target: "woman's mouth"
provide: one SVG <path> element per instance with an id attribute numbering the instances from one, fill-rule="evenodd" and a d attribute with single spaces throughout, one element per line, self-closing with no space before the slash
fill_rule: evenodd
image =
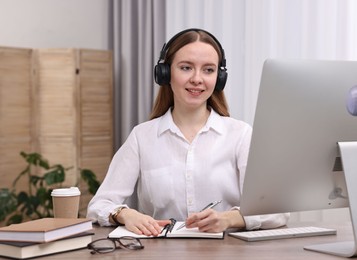
<path id="1" fill-rule="evenodd" d="M 203 92 L 205 90 L 199 89 L 186 89 L 187 91 L 193 94 L 199 94 Z"/>

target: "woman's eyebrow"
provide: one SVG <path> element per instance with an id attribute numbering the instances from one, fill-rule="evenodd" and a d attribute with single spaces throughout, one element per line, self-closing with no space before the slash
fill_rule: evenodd
<path id="1" fill-rule="evenodd" d="M 184 60 L 180 61 L 176 64 L 180 64 L 184 63 L 189 64 L 191 65 L 195 63 L 195 62 Z M 208 62 L 206 63 L 204 63 L 203 66 L 213 66 L 217 67 L 218 65 L 214 63 Z"/>

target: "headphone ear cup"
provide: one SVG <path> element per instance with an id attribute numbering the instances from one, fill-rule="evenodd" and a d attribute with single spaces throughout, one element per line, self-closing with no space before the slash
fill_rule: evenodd
<path id="1" fill-rule="evenodd" d="M 168 64 L 164 63 L 158 63 L 155 67 L 154 71 L 154 75 L 155 81 L 158 85 L 169 85 L 170 81 L 170 67 Z"/>
<path id="2" fill-rule="evenodd" d="M 216 80 L 215 90 L 220 91 L 222 91 L 224 88 L 227 80 L 228 74 L 225 69 L 220 68 L 217 76 L 217 82 Z"/>

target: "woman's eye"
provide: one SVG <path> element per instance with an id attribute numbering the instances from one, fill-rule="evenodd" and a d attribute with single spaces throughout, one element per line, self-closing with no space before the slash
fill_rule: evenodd
<path id="1" fill-rule="evenodd" d="M 215 71 L 215 69 L 213 68 L 206 68 L 204 71 L 207 73 L 214 73 Z"/>
<path id="2" fill-rule="evenodd" d="M 190 70 L 192 68 L 189 66 L 181 66 L 181 70 L 186 71 Z"/>

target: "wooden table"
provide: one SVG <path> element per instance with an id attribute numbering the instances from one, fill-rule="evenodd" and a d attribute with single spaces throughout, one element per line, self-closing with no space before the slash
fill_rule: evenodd
<path id="1" fill-rule="evenodd" d="M 313 259 L 344 259 L 340 257 L 308 251 L 302 248 L 306 245 L 324 243 L 349 240 L 353 239 L 351 223 L 295 223 L 288 226 L 306 226 L 310 225 L 317 226 L 335 228 L 337 229 L 337 235 L 320 236 L 301 238 L 296 238 L 254 242 L 248 242 L 226 235 L 223 240 L 217 239 L 167 239 L 163 238 L 155 239 L 143 239 L 141 240 L 145 247 L 143 250 L 134 251 L 119 249 L 114 252 L 105 254 L 96 254 L 92 255 L 88 249 L 83 249 L 49 256 L 41 257 L 42 260 L 51 259 L 134 259 L 158 259 L 162 258 L 167 259 L 229 259 L 242 260 L 247 259 L 251 260 L 258 259 L 282 259 L 286 260 L 291 259 L 302 259 L 306 260 Z M 106 237 L 113 228 L 105 227 L 95 227 L 95 235 L 93 239 Z"/>

